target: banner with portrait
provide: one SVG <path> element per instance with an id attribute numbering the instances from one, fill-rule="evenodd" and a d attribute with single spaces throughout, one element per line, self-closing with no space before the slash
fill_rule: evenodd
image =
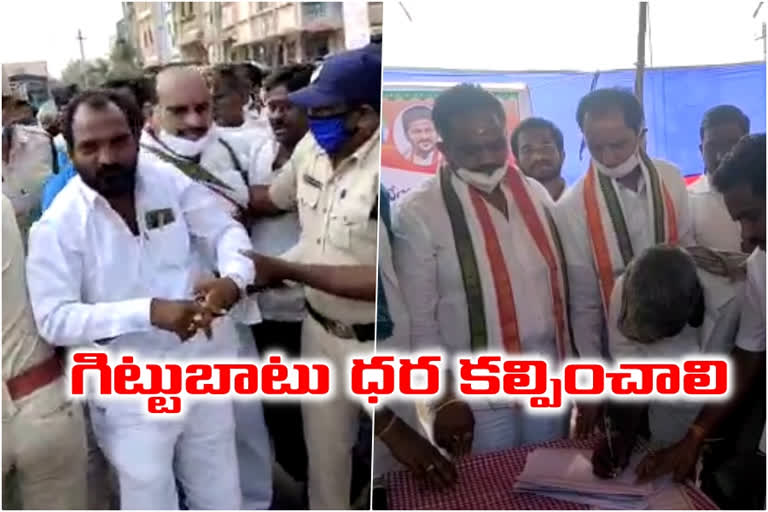
<path id="1" fill-rule="evenodd" d="M 442 156 L 437 148 L 438 136 L 431 118 L 431 111 L 434 100 L 442 91 L 455 85 L 450 83 L 431 84 L 427 83 L 385 83 L 383 89 L 382 116 L 382 131 L 381 182 L 390 195 L 390 199 L 394 201 L 435 173 L 442 163 Z M 479 84 L 495 95 L 502 103 L 506 112 L 508 130 L 510 134 L 522 119 L 531 115 L 530 99 L 527 87 L 523 84 Z"/>

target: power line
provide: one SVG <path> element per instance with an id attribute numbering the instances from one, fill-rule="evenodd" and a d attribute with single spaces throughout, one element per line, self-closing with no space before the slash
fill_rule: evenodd
<path id="1" fill-rule="evenodd" d="M 409 20 L 411 23 L 413 20 L 409 12 L 402 1 L 399 1 L 398 3 Z"/>

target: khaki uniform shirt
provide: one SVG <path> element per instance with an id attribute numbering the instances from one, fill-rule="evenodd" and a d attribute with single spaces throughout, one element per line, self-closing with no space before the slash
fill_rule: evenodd
<path id="1" fill-rule="evenodd" d="M 344 265 L 369 265 L 375 268 L 377 259 L 377 225 L 380 155 L 380 136 L 378 131 L 334 170 L 330 158 L 309 133 L 300 141 L 291 157 L 291 171 L 281 173 L 270 186 L 270 198 L 275 205 L 285 210 L 298 209 L 301 232 L 298 244 L 283 255 L 286 259 L 307 264 Z M 319 290 L 306 287 L 306 298 L 315 310 L 332 319 L 351 324 L 371 323 L 375 321 L 375 303 L 338 297 Z"/>
<path id="2" fill-rule="evenodd" d="M 3 194 L 2 201 L 2 297 L 3 302 L 2 315 L 2 374 L 4 382 L 52 356 L 53 349 L 38 336 L 27 290 L 25 270 L 25 259 L 21 236 L 10 200 Z M 4 384 L 3 389 L 3 415 L 4 419 L 11 415 L 13 411 L 12 401 Z"/>
<path id="3" fill-rule="evenodd" d="M 40 128 L 15 125 L 14 129 L 8 164 L 3 163 L 2 176 L 2 190 L 4 195 L 10 199 L 25 245 L 28 232 L 31 225 L 40 215 L 41 209 L 42 191 L 47 178 L 52 174 L 53 164 L 53 156 L 51 146 L 51 138 Z"/>

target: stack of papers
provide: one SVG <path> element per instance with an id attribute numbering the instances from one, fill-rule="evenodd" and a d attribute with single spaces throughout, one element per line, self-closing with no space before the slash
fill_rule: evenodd
<path id="1" fill-rule="evenodd" d="M 619 509 L 630 510 L 652 508 L 690 508 L 683 492 L 667 478 L 643 484 L 636 483 L 635 468 L 643 457 L 644 453 L 637 453 L 633 456 L 627 469 L 614 479 L 600 479 L 593 474 L 591 459 L 592 450 L 545 448 L 532 450 L 528 455 L 525 466 L 514 487 L 516 491 L 533 493 L 539 495 L 582 504 L 604 509 Z"/>

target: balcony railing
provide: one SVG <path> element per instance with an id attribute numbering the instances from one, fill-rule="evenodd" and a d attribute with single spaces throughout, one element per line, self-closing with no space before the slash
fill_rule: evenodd
<path id="1" fill-rule="evenodd" d="M 341 2 L 306 2 L 301 4 L 301 27 L 306 30 L 324 30 L 341 28 L 343 25 L 342 6 Z"/>

